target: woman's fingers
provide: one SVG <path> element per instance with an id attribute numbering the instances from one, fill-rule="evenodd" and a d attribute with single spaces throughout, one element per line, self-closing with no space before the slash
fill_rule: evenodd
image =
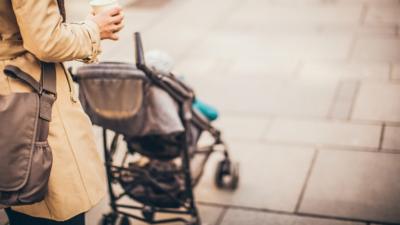
<path id="1" fill-rule="evenodd" d="M 120 14 L 120 13 L 122 10 L 122 8 L 118 6 L 114 8 L 107 11 L 107 15 L 112 16 L 114 16 Z"/>
<path id="2" fill-rule="evenodd" d="M 112 27 L 112 32 L 115 33 L 120 31 L 124 26 L 124 24 L 122 23 L 118 23 L 120 24 L 114 24 Z"/>
<path id="3" fill-rule="evenodd" d="M 110 19 L 109 23 L 112 24 L 117 24 L 121 23 L 124 17 L 122 14 L 117 14 L 119 15 L 116 15 L 110 18 Z"/>
<path id="4" fill-rule="evenodd" d="M 119 39 L 119 36 L 117 34 L 113 33 L 110 35 L 110 39 L 115 41 Z"/>
<path id="5" fill-rule="evenodd" d="M 119 7 L 115 7 L 115 8 L 105 11 L 94 16 L 90 18 L 96 22 L 99 27 L 100 31 L 100 36 L 103 41 L 103 39 L 118 40 L 119 36 L 115 33 L 119 32 L 124 26 L 123 23 L 124 16 L 121 8 Z"/>

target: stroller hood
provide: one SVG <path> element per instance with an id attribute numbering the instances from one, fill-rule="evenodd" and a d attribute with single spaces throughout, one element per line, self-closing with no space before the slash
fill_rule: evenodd
<path id="1" fill-rule="evenodd" d="M 163 90 L 151 84 L 144 74 L 132 64 L 124 63 L 104 62 L 99 64 L 87 65 L 79 68 L 76 75 L 80 86 L 79 91 L 79 97 L 83 107 L 93 123 L 100 126 L 131 137 L 139 137 L 149 135 L 165 135 L 184 131 L 182 123 L 179 117 L 177 103 Z"/>

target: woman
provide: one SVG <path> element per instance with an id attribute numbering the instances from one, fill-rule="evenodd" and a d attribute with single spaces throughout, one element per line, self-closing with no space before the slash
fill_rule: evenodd
<path id="1" fill-rule="evenodd" d="M 38 225 L 63 224 L 80 225 L 84 224 L 84 214 L 101 200 L 105 192 L 105 178 L 101 161 L 97 152 L 90 122 L 88 118 L 84 113 L 79 102 L 75 97 L 71 77 L 65 70 L 61 62 L 72 60 L 79 60 L 92 63 L 100 52 L 100 40 L 105 39 L 118 40 L 117 32 L 122 29 L 123 16 L 120 8 L 115 8 L 97 15 L 92 15 L 85 21 L 81 23 L 65 23 L 64 17 L 63 2 L 59 0 L 0 0 L 0 95 L 6 95 L 12 92 L 27 92 L 31 90 L 19 81 L 5 76 L 2 71 L 6 65 L 13 65 L 20 68 L 38 80 L 40 76 L 40 61 L 56 62 L 57 89 L 58 97 L 53 107 L 53 114 L 48 141 L 52 149 L 53 159 L 53 164 L 49 182 L 49 190 L 44 200 L 36 204 L 9 208 L 5 209 L 10 221 L 10 225 Z"/>

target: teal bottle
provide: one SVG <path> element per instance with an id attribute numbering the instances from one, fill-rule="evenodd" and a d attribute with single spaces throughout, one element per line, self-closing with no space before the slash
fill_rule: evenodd
<path id="1" fill-rule="evenodd" d="M 217 110 L 213 107 L 197 99 L 196 98 L 193 104 L 193 108 L 197 109 L 200 112 L 210 121 L 213 121 L 217 119 L 219 115 Z"/>

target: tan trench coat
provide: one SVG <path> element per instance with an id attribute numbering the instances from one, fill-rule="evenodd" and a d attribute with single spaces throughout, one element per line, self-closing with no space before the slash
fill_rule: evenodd
<path id="1" fill-rule="evenodd" d="M 53 117 L 50 126 L 50 132 L 48 140 L 53 152 L 53 165 L 49 182 L 49 192 L 43 201 L 33 205 L 14 207 L 14 210 L 33 216 L 61 221 L 66 220 L 80 213 L 87 211 L 100 201 L 104 195 L 106 186 L 105 182 L 104 169 L 96 149 L 90 121 L 83 111 L 79 102 L 74 98 L 73 87 L 70 76 L 65 70 L 61 63 L 57 63 L 57 87 L 58 97 L 53 108 Z M 77 24 L 62 23 L 62 18 L 59 12 L 56 0 L 0 0 L 0 95 L 6 95 L 12 92 L 26 92 L 31 90 L 16 80 L 6 77 L 3 73 L 4 66 L 9 64 L 16 65 L 39 80 L 40 74 L 39 60 L 53 62 L 60 62 L 78 59 L 88 61 L 95 59 L 99 51 L 99 44 L 100 40 L 98 27 L 93 21 L 87 21 Z"/>

